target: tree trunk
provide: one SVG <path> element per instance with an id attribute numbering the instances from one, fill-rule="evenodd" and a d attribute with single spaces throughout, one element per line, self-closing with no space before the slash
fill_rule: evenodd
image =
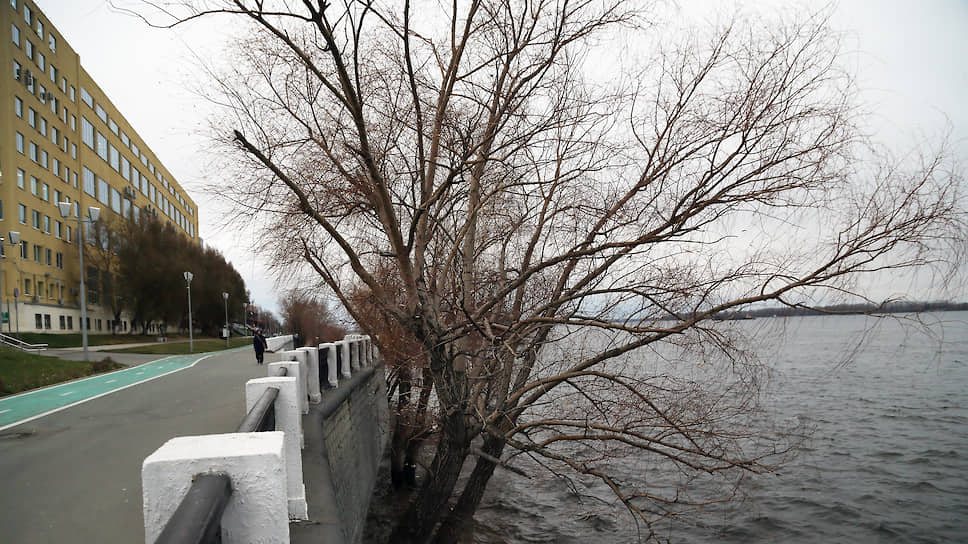
<path id="1" fill-rule="evenodd" d="M 412 387 L 409 368 L 404 367 L 399 369 L 398 380 L 398 400 L 396 410 L 397 417 L 392 437 L 390 457 L 391 465 L 391 483 L 396 490 L 405 484 L 405 478 L 404 474 L 406 463 L 407 444 L 412 434 L 413 422 L 413 417 L 409 410 L 409 406 L 411 402 L 411 391 Z"/>
<path id="2" fill-rule="evenodd" d="M 437 532 L 434 544 L 456 544 L 462 532 L 466 531 L 471 525 L 474 514 L 480 503 L 490 478 L 493 474 L 496 464 L 481 455 L 477 461 L 474 469 L 463 490 L 455 507 L 445 518 Z M 492 436 L 488 435 L 484 440 L 482 451 L 493 458 L 499 458 L 505 446 L 505 442 Z"/>
<path id="3" fill-rule="evenodd" d="M 428 477 L 391 534 L 389 541 L 395 544 L 422 544 L 428 541 L 452 494 L 468 451 L 468 445 L 462 413 L 453 411 L 442 419 L 442 432 Z"/>

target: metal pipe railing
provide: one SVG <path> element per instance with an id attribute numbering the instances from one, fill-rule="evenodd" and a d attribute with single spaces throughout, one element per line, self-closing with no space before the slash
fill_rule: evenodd
<path id="1" fill-rule="evenodd" d="M 189 490 L 154 544 L 221 544 L 221 518 L 232 493 L 231 478 L 225 473 L 206 473 L 196 475 Z"/>
<path id="2" fill-rule="evenodd" d="M 262 432 L 275 430 L 275 401 L 279 393 L 279 389 L 274 387 L 269 387 L 263 393 L 246 415 L 236 432 Z"/>

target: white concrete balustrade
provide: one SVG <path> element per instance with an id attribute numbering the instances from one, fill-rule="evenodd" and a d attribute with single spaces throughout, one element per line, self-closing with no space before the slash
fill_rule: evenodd
<path id="1" fill-rule="evenodd" d="M 196 474 L 218 472 L 228 474 L 231 480 L 233 492 L 222 516 L 222 543 L 227 544 L 247 544 L 255 542 L 271 544 L 289 544 L 287 481 L 284 432 L 263 432 L 259 433 L 237 433 L 173 438 L 145 459 L 142 470 L 143 502 L 146 544 L 154 543 L 188 491 Z"/>
<path id="2" fill-rule="evenodd" d="M 302 455 L 301 451 L 304 446 L 303 432 L 301 421 L 299 376 L 290 374 L 284 377 L 270 374 L 270 377 L 249 380 L 245 386 L 246 412 L 250 411 L 265 390 L 271 387 L 280 389 L 275 401 L 275 429 L 285 434 L 284 453 L 287 472 L 286 479 L 289 518 L 295 520 L 308 519 L 308 508 L 302 472 Z M 295 364 L 271 363 L 268 368 L 270 373 L 277 373 L 280 368 L 286 367 L 288 372 L 299 367 Z"/>
<path id="3" fill-rule="evenodd" d="M 231 478 L 233 493 L 222 517 L 222 541 L 227 544 L 258 542 L 275 544 L 289 542 L 288 521 L 308 519 L 308 507 L 302 469 L 302 449 L 305 445 L 301 414 L 308 413 L 310 402 L 321 402 L 320 373 L 321 362 L 327 364 L 326 381 L 330 387 L 338 387 L 340 378 L 346 379 L 375 360 L 370 337 L 362 335 L 350 335 L 339 341 L 291 351 L 293 336 L 267 338 L 270 351 L 277 352 L 282 360 L 267 365 L 268 377 L 249 380 L 245 386 L 246 411 L 249 411 L 268 387 L 279 389 L 275 402 L 275 431 L 256 433 L 235 433 L 173 438 L 144 460 L 142 472 L 146 544 L 153 544 L 191 485 L 194 475 L 211 472 L 227 473 Z M 342 359 L 342 372 L 337 372 L 337 351 Z M 320 361 L 318 350 L 324 348 L 326 361 Z M 285 376 L 280 376 L 282 367 L 286 369 Z"/>

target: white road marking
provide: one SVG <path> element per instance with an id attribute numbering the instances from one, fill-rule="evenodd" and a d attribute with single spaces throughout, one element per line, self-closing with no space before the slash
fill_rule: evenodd
<path id="1" fill-rule="evenodd" d="M 111 379 L 113 380 L 109 380 L 104 383 L 114 383 L 118 380 Z"/>
<path id="2" fill-rule="evenodd" d="M 0 410 L 0 414 L 3 414 L 11 411 L 11 409 L 7 409 L 3 410 Z"/>
<path id="3" fill-rule="evenodd" d="M 63 393 L 58 396 L 66 396 L 70 395 L 74 393 L 74 391 L 70 391 Z"/>

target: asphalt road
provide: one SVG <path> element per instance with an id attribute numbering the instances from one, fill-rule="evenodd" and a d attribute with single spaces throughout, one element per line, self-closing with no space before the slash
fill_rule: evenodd
<path id="1" fill-rule="evenodd" d="M 245 414 L 244 385 L 248 379 L 265 376 L 267 367 L 256 365 L 251 351 L 242 349 L 214 355 L 182 370 L 131 386 L 0 431 L 0 541 L 7 543 L 120 542 L 144 542 L 142 506 L 141 467 L 143 459 L 172 437 L 233 432 Z M 275 361 L 277 356 L 267 353 L 266 362 Z"/>

